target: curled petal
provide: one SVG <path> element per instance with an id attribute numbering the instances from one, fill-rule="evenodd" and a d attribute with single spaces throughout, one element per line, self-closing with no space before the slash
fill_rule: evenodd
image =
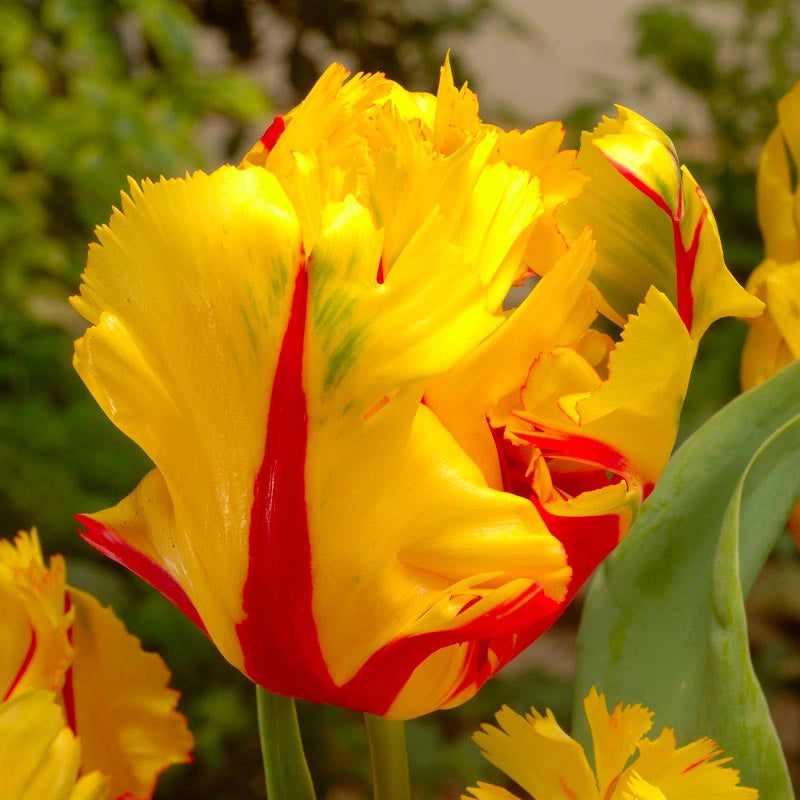
<path id="1" fill-rule="evenodd" d="M 604 118 L 592 133 L 584 133 L 577 164 L 590 179 L 582 195 L 560 209 L 559 219 L 568 237 L 575 237 L 585 224 L 592 225 L 598 244 L 598 263 L 592 279 L 609 305 L 614 321 L 623 322 L 653 285 L 670 299 L 694 341 L 699 339 L 712 321 L 726 315 L 758 316 L 761 306 L 738 285 L 725 267 L 718 232 L 707 201 L 687 169 L 679 165 L 672 143 L 658 128 L 628 109 L 619 106 L 617 119 Z"/>

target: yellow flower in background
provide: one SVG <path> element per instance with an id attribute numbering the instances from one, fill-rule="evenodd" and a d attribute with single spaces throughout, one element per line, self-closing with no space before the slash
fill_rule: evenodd
<path id="1" fill-rule="evenodd" d="M 778 102 L 778 124 L 769 137 L 761 154 L 757 177 L 758 220 L 765 246 L 765 259 L 750 275 L 746 288 L 765 303 L 766 309 L 762 317 L 752 321 L 743 350 L 740 375 L 744 391 L 757 385 L 800 357 L 800 194 L 797 183 L 797 170 L 800 165 L 800 82 Z M 790 518 L 789 524 L 800 546 L 800 504 Z"/>
<path id="2" fill-rule="evenodd" d="M 559 122 L 508 133 L 480 120 L 476 95 L 456 85 L 445 61 L 437 94 L 411 93 L 379 74 L 352 77 L 339 65 L 330 66 L 300 106 L 275 121 L 238 167 L 136 185 L 92 244 L 76 308 L 92 325 L 76 346 L 75 367 L 107 415 L 150 456 L 156 467 L 116 508 L 80 517 L 86 540 L 157 587 L 206 632 L 227 659 L 257 683 L 283 694 L 404 719 L 462 702 L 552 623 L 592 571 L 622 537 L 668 459 L 698 339 L 711 320 L 725 314 L 756 314 L 761 306 L 727 274 L 709 207 L 662 132 L 625 109 L 584 141 L 580 156 L 559 149 L 564 134 Z M 508 313 L 501 307 L 510 288 L 532 274 L 541 278 L 520 307 Z M 619 340 L 591 329 L 599 311 L 623 328 Z"/>
<path id="3" fill-rule="evenodd" d="M 56 693 L 29 688 L 11 699 L 0 703 L 0 751 L 3 755 L 0 765 L 0 795 L 6 800 L 108 800 L 110 794 L 109 779 L 99 770 L 81 776 L 81 746 L 73 731 L 65 724 L 64 713 L 57 701 Z"/>
<path id="4" fill-rule="evenodd" d="M 641 705 L 623 706 L 621 702 L 610 714 L 604 697 L 593 688 L 583 702 L 592 738 L 594 770 L 590 765 L 582 746 L 563 731 L 549 710 L 543 716 L 534 709 L 525 718 L 505 706 L 496 716 L 499 727 L 486 724 L 473 736 L 485 757 L 524 789 L 535 800 L 758 800 L 758 791 L 740 785 L 739 772 L 729 766 L 731 757 L 721 758 L 722 752 L 711 739 L 704 738 L 678 748 L 674 731 L 665 727 L 656 739 L 644 738 L 652 727 L 652 713 Z M 520 800 L 517 796 L 498 786 L 481 783 L 461 800 Z"/>
<path id="5" fill-rule="evenodd" d="M 189 761 L 192 740 L 182 716 L 174 710 L 178 694 L 166 687 L 170 676 L 159 655 L 142 652 L 138 640 L 128 633 L 110 609 L 104 608 L 89 594 L 67 586 L 63 558 L 56 556 L 45 566 L 36 531 L 19 534 L 14 543 L 0 539 L 0 703 L 0 795 L 5 800 L 63 798 L 82 800 L 101 798 L 136 800 L 151 798 L 157 777 L 169 765 Z"/>

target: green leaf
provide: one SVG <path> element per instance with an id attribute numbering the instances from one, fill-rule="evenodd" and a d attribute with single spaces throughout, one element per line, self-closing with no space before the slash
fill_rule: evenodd
<path id="1" fill-rule="evenodd" d="M 743 599 L 780 534 L 800 490 L 800 366 L 798 362 L 728 405 L 692 436 L 674 457 L 629 534 L 595 576 L 580 625 L 574 705 L 578 739 L 587 745 L 590 737 L 579 705 L 594 684 L 612 706 L 619 702 L 642 703 L 655 712 L 656 732 L 663 726 L 674 728 L 679 745 L 709 735 L 732 757 L 745 785 L 759 788 L 762 798 L 790 800 L 794 797 L 784 758 L 750 659 Z"/>

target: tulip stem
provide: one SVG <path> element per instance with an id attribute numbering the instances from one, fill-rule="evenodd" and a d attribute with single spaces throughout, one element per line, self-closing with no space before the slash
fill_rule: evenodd
<path id="1" fill-rule="evenodd" d="M 410 800 L 410 785 L 406 747 L 404 722 L 396 720 L 390 720 L 369 714 L 364 714 L 366 727 L 370 748 L 373 772 L 374 800 Z"/>
<path id="2" fill-rule="evenodd" d="M 268 691 L 256 685 L 258 722 L 267 789 L 268 800 L 315 800 L 315 793 L 303 749 L 294 700 Z"/>

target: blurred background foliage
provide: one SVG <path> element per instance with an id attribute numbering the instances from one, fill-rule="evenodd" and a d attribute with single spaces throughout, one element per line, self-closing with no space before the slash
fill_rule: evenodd
<path id="1" fill-rule="evenodd" d="M 494 0 L 465 0 L 432 4 L 411 0 L 193 0 L 0 0 L 0 536 L 38 524 L 46 551 L 67 555 L 70 579 L 112 605 L 149 648 L 159 650 L 167 660 L 197 740 L 195 764 L 172 769 L 162 779 L 157 798 L 223 797 L 234 800 L 264 796 L 251 685 L 226 665 L 201 634 L 155 592 L 95 554 L 76 536 L 72 513 L 108 507 L 132 489 L 148 467 L 147 459 L 104 418 L 70 367 L 72 341 L 83 328 L 64 300 L 76 289 L 94 225 L 106 221 L 127 176 L 171 176 L 237 159 L 277 111 L 293 105 L 332 58 L 339 58 L 355 69 L 381 70 L 412 88 L 434 89 L 442 56 L 451 39 L 500 20 L 519 37 L 536 36 Z M 800 75 L 800 11 L 795 0 L 694 0 L 643 4 L 634 21 L 643 92 L 665 78 L 703 104 L 709 124 L 700 138 L 676 120 L 669 133 L 715 205 L 729 263 L 742 281 L 762 256 L 755 214 L 754 175 L 758 151 L 775 118 L 774 103 Z M 418 798 L 455 798 L 477 778 L 503 780 L 479 756 L 468 735 L 507 701 L 519 709 L 548 706 L 568 726 L 574 632 L 580 609 L 574 608 L 531 651 L 466 705 L 409 724 L 411 764 Z M 770 563 L 767 587 L 753 594 L 756 663 L 788 726 L 800 729 L 800 655 L 798 651 L 797 556 L 787 543 Z M 369 761 L 359 716 L 334 709 L 301 706 L 305 735 L 321 799 L 368 798 Z M 684 436 L 738 392 L 738 358 L 744 331 L 739 322 L 718 324 L 704 341 L 684 414 Z M 565 115 L 572 140 L 611 108 L 593 101 L 578 104 Z M 279 67 L 286 90 L 280 97 L 268 97 L 261 74 L 266 62 Z M 785 743 L 797 780 L 800 749 L 796 736 Z M 492 87 L 478 85 L 484 109 L 491 109 Z M 456 75 L 471 79 L 455 57 Z"/>

